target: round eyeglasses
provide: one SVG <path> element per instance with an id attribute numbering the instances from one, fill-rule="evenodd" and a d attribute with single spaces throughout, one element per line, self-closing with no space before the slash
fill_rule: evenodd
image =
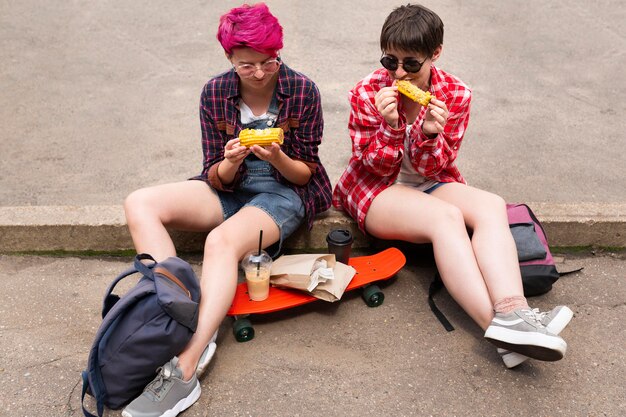
<path id="1" fill-rule="evenodd" d="M 281 63 L 280 58 L 275 58 L 263 62 L 259 64 L 254 64 L 246 63 L 237 65 L 233 65 L 237 73 L 241 76 L 246 78 L 251 77 L 259 70 L 265 73 L 270 74 L 277 72 L 280 67 Z"/>

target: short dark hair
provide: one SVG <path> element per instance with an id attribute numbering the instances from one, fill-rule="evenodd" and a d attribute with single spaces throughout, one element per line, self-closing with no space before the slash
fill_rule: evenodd
<path id="1" fill-rule="evenodd" d="M 398 7 L 391 12 L 385 21 L 382 28 L 380 39 L 381 50 L 397 49 L 405 51 L 413 51 L 424 54 L 428 57 L 432 56 L 438 46 L 443 45 L 444 24 L 437 14 L 425 7 L 420 5 L 406 4 L 408 5 Z"/>

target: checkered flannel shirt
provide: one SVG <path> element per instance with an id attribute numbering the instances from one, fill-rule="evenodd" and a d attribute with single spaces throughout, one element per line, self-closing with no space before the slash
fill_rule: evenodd
<path id="1" fill-rule="evenodd" d="M 323 116 L 320 95 L 317 86 L 307 77 L 291 69 L 283 63 L 280 67 L 277 84 L 278 105 L 279 113 L 274 127 L 282 127 L 285 133 L 284 142 L 281 148 L 290 158 L 305 162 L 313 173 L 307 185 L 298 186 L 285 179 L 278 171 L 274 170 L 275 178 L 295 191 L 301 198 L 305 207 L 308 227 L 311 229 L 315 215 L 327 210 L 331 203 L 331 185 L 327 174 L 319 159 L 318 148 L 322 140 L 323 126 Z M 192 179 L 203 180 L 215 188 L 224 191 L 234 191 L 246 175 L 245 163 L 241 165 L 232 184 L 225 185 L 220 182 L 216 174 L 218 165 L 224 158 L 224 149 L 226 142 L 238 136 L 242 126 L 239 114 L 239 102 L 240 98 L 239 79 L 233 69 L 208 81 L 203 90 L 200 105 L 200 117 L 202 133 L 203 161 L 203 172 Z"/>
<path id="2" fill-rule="evenodd" d="M 388 125 L 375 106 L 375 95 L 381 88 L 392 85 L 393 80 L 384 68 L 373 72 L 355 86 L 349 93 L 351 112 L 349 120 L 349 131 L 352 141 L 352 156 L 347 167 L 335 187 L 333 195 L 333 204 L 336 208 L 345 210 L 356 220 L 361 230 L 365 232 L 364 224 L 367 212 L 374 198 L 385 189 L 394 183 L 399 174 L 404 153 L 404 142 L 406 133 L 406 119 L 400 103 L 399 108 L 400 119 L 398 129 Z M 420 129 L 427 110 L 423 107 L 408 133 L 410 140 L 409 156 L 413 167 L 420 175 L 439 182 L 466 182 L 454 163 L 469 120 L 471 91 L 461 80 L 433 66 L 431 66 L 431 87 L 429 91 L 445 103 L 449 111 L 449 116 L 443 132 L 432 139 L 427 137 Z"/>

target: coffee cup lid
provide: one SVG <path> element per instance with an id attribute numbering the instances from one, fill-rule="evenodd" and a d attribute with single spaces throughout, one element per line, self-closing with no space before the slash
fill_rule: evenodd
<path id="1" fill-rule="evenodd" d="M 331 242 L 335 244 L 347 244 L 352 243 L 353 239 L 352 235 L 349 230 L 341 229 L 335 229 L 328 233 L 326 238 L 327 242 Z"/>

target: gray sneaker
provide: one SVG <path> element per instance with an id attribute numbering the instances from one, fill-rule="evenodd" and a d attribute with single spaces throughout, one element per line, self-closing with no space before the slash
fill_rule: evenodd
<path id="1" fill-rule="evenodd" d="M 536 316 L 546 328 L 550 332 L 557 335 L 569 324 L 573 316 L 572 310 L 565 306 L 558 306 L 548 312 L 541 312 L 537 309 L 533 309 Z M 514 368 L 530 358 L 519 353 L 510 351 L 505 349 L 497 348 L 497 350 L 507 368 Z"/>
<path id="2" fill-rule="evenodd" d="M 210 340 L 207 346 L 203 352 L 198 362 L 196 370 L 196 377 L 201 378 L 213 357 L 216 350 L 216 340 L 218 333 L 217 329 L 216 331 Z"/>
<path id="3" fill-rule="evenodd" d="M 549 332 L 541 322 L 534 310 L 530 309 L 517 309 L 507 314 L 497 313 L 485 333 L 485 338 L 498 347 L 519 353 L 532 358 L 547 361 L 556 361 L 562 359 L 567 349 L 567 344 L 562 338 Z"/>
<path id="4" fill-rule="evenodd" d="M 189 382 L 183 381 L 181 369 L 177 367 L 179 358 L 175 357 L 160 368 L 159 368 L 157 377 L 146 386 L 143 393 L 129 404 L 122 412 L 122 417 L 174 417 L 195 403 L 199 397 L 201 392 L 201 388 L 197 378 L 194 374 Z"/>

